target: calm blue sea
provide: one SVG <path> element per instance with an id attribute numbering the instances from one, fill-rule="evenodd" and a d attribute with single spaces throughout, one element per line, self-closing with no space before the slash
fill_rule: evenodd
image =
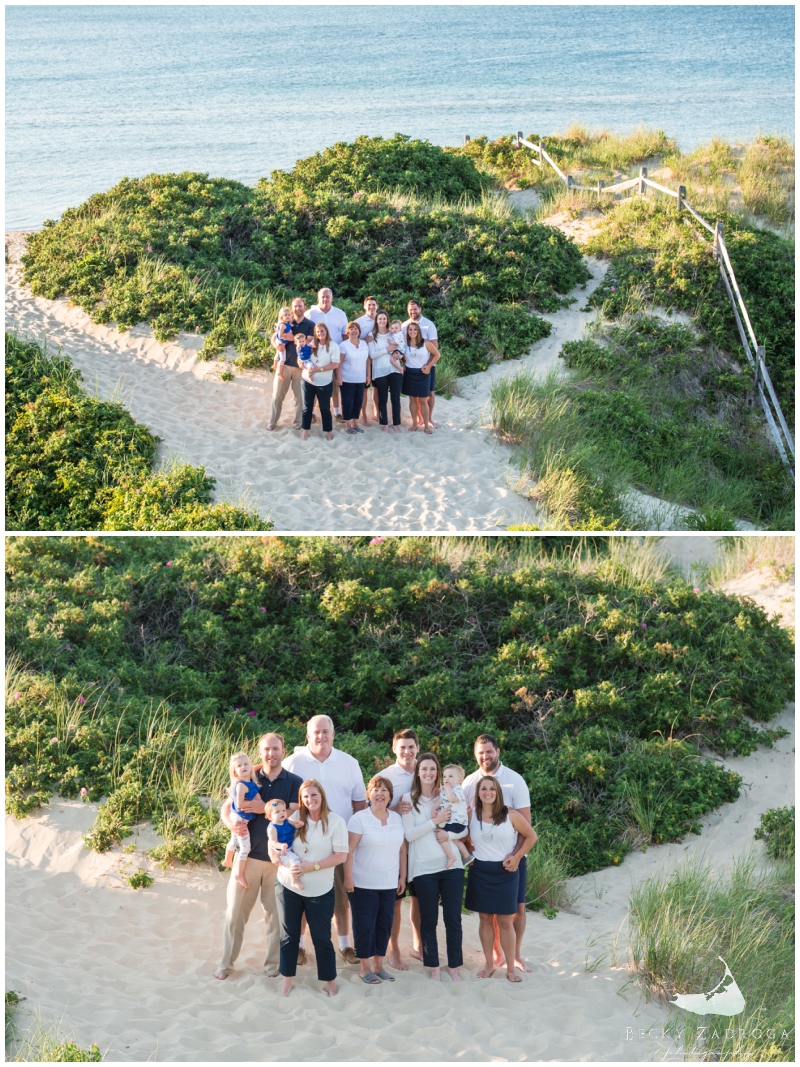
<path id="1" fill-rule="evenodd" d="M 465 134 L 496 136 L 522 129 L 546 135 L 574 122 L 626 132 L 642 124 L 666 130 L 687 150 L 716 134 L 733 141 L 752 138 L 759 131 L 794 135 L 794 9 L 789 6 L 368 6 L 119 6 L 8 6 L 6 14 L 6 228 L 36 227 L 124 177 L 187 169 L 251 182 L 327 145 L 365 133 L 390 135 L 399 130 L 442 144 L 460 144 Z"/>

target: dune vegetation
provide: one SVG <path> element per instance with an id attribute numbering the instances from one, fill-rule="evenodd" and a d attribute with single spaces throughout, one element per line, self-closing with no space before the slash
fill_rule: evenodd
<path id="1" fill-rule="evenodd" d="M 667 322 L 639 309 L 632 303 L 616 321 L 602 320 L 590 325 L 586 340 L 565 343 L 560 354 L 570 374 L 541 377 L 524 371 L 496 382 L 492 389 L 492 420 L 496 435 L 515 449 L 520 466 L 530 480 L 525 491 L 544 507 L 551 529 L 643 529 L 651 525 L 629 492 L 631 486 L 656 497 L 695 509 L 683 523 L 693 529 L 730 529 L 741 519 L 769 529 L 794 529 L 794 487 L 787 470 L 766 439 L 758 412 L 748 402 L 748 385 L 737 364 L 705 336 L 698 337 L 690 326 Z"/>
<path id="2" fill-rule="evenodd" d="M 794 963 L 795 957 L 794 864 L 782 860 L 763 870 L 751 852 L 738 858 L 729 872 L 715 872 L 709 864 L 692 858 L 670 872 L 652 877 L 635 887 L 631 899 L 632 964 L 645 989 L 666 1001 L 678 993 L 700 993 L 715 989 L 724 975 L 723 958 L 745 998 L 745 1009 L 737 1015 L 698 1015 L 676 1011 L 665 1029 L 684 1050 L 686 1059 L 750 1062 L 794 1061 Z"/>
<path id="3" fill-rule="evenodd" d="M 24 279 L 34 293 L 52 298 L 65 294 L 99 322 L 115 321 L 122 330 L 144 320 L 162 341 L 182 330 L 205 334 L 202 354 L 210 358 L 234 344 L 244 365 L 259 365 L 272 358 L 269 336 L 279 307 L 291 293 L 314 303 L 319 286 L 328 285 L 348 315 L 360 313 L 362 300 L 371 293 L 403 319 L 408 298 L 417 297 L 437 324 L 443 351 L 442 370 L 451 377 L 485 369 L 492 358 L 516 358 L 551 327 L 534 312 L 557 310 L 573 287 L 589 276 L 577 248 L 559 232 L 525 220 L 487 191 L 488 180 L 470 160 L 398 134 L 390 140 L 361 137 L 353 145 L 337 144 L 250 188 L 233 181 L 191 173 L 124 179 L 106 193 L 98 193 L 30 237 L 24 259 Z"/>
<path id="4" fill-rule="evenodd" d="M 794 670 L 792 638 L 751 601 L 691 588 L 658 557 L 628 542 L 501 538 L 108 538 L 10 539 L 7 555 L 6 803 L 17 818 L 47 802 L 51 793 L 103 802 L 87 843 L 103 851 L 122 839 L 137 820 L 151 819 L 164 841 L 154 854 L 161 863 L 218 857 L 227 837 L 215 813 L 225 787 L 230 751 L 253 748 L 263 730 L 278 729 L 291 747 L 302 742 L 308 715 L 325 710 L 337 725 L 337 745 L 357 757 L 366 778 L 391 762 L 390 739 L 396 729 L 411 726 L 439 757 L 471 767 L 473 739 L 485 729 L 499 736 L 506 763 L 519 769 L 531 786 L 534 823 L 547 845 L 531 872 L 531 902 L 550 909 L 558 903 L 565 876 L 620 863 L 630 849 L 700 831 L 699 816 L 738 796 L 741 779 L 702 751 L 745 754 L 779 736 L 767 724 L 791 696 Z"/>
<path id="5" fill-rule="evenodd" d="M 272 524 L 237 506 L 210 502 L 215 480 L 207 476 L 204 469 L 178 463 L 161 470 L 156 467 L 158 440 L 145 426 L 136 423 L 121 403 L 102 401 L 83 392 L 81 375 L 64 356 L 48 352 L 46 346 L 20 340 L 5 333 L 6 417 L 6 529 L 20 530 L 265 530 Z"/>

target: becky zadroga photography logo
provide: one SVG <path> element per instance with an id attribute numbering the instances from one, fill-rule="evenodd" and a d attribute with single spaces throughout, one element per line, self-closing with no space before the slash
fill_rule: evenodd
<path id="1" fill-rule="evenodd" d="M 670 1003 L 698 1015 L 704 1015 L 711 1014 L 715 1015 L 732 1016 L 737 1015 L 745 1009 L 745 999 L 722 956 L 717 958 L 725 965 L 725 974 L 717 986 L 707 993 L 695 994 L 676 994 L 674 999 Z"/>

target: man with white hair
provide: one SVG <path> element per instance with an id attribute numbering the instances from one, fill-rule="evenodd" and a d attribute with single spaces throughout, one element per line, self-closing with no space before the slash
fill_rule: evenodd
<path id="1" fill-rule="evenodd" d="M 358 760 L 333 746 L 334 723 L 328 715 L 315 715 L 307 724 L 307 745 L 295 747 L 294 752 L 284 760 L 283 766 L 303 780 L 316 779 L 324 789 L 329 809 L 346 820 L 366 807 L 366 790 Z M 349 924 L 349 901 L 344 889 L 344 865 L 334 867 L 334 886 L 335 896 L 334 915 L 339 941 L 340 954 L 346 963 L 359 963 L 350 941 Z"/>
<path id="2" fill-rule="evenodd" d="M 333 305 L 333 295 L 330 288 L 322 288 L 317 293 L 318 303 L 310 308 L 306 314 L 313 323 L 324 322 L 328 328 L 331 340 L 339 346 L 345 338 L 348 321 L 347 316 L 343 310 Z M 332 395 L 334 416 L 341 421 L 340 389 L 336 374 L 333 375 L 333 391 Z"/>

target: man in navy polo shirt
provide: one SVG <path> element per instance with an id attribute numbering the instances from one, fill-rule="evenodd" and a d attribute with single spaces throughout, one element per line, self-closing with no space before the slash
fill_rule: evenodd
<path id="1" fill-rule="evenodd" d="M 220 812 L 221 820 L 229 829 L 238 834 L 250 833 L 251 849 L 243 872 L 248 888 L 244 890 L 231 873 L 227 896 L 227 908 L 224 922 L 222 959 L 213 975 L 218 979 L 225 979 L 231 972 L 241 949 L 244 928 L 259 895 L 264 915 L 267 945 L 264 966 L 265 973 L 272 978 L 279 974 L 280 932 L 275 900 L 276 865 L 268 857 L 268 822 L 264 815 L 267 802 L 273 799 L 282 799 L 292 812 L 298 808 L 299 789 L 303 779 L 282 767 L 285 751 L 283 737 L 270 732 L 259 739 L 259 753 L 262 763 L 254 772 L 260 794 L 251 801 L 242 803 L 243 810 L 255 812 L 257 817 L 248 821 L 231 817 L 231 800 L 226 800 Z"/>
<path id="2" fill-rule="evenodd" d="M 294 429 L 300 429 L 302 412 L 301 383 L 301 369 L 298 365 L 296 346 L 292 341 L 282 346 L 274 336 L 272 340 L 273 347 L 284 352 L 286 361 L 279 366 L 273 377 L 273 392 L 267 430 L 274 430 L 280 417 L 284 400 L 291 387 L 295 403 Z M 296 296 L 291 305 L 292 312 L 290 322 L 294 334 L 302 333 L 308 338 L 313 337 L 314 323 L 306 315 L 306 307 L 304 299 Z"/>

